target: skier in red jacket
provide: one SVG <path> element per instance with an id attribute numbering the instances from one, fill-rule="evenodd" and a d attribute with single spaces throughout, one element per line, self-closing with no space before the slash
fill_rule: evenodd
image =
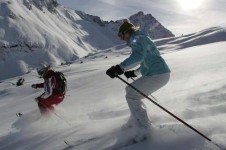
<path id="1" fill-rule="evenodd" d="M 38 70 L 37 71 L 40 76 L 40 77 L 44 79 L 44 83 L 34 84 L 33 83 L 32 88 L 44 88 L 44 93 L 40 96 L 36 98 L 35 99 L 35 100 L 38 104 L 39 109 L 42 115 L 47 115 L 51 113 L 51 111 L 53 111 L 55 110 L 54 105 L 56 105 L 62 102 L 64 98 L 65 93 L 59 90 L 60 83 L 58 83 L 56 75 L 56 71 L 52 70 L 50 66 L 46 66 Z"/>

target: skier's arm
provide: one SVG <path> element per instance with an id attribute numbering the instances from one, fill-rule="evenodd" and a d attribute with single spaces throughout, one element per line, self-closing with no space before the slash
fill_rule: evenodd
<path id="1" fill-rule="evenodd" d="M 44 88 L 44 83 L 38 83 L 40 84 L 36 84 L 36 88 Z"/>
<path id="2" fill-rule="evenodd" d="M 132 50 L 132 53 L 129 58 L 128 58 L 121 63 L 120 62 L 120 67 L 125 71 L 126 71 L 137 66 L 138 65 L 143 61 L 145 57 L 147 52 L 145 48 L 143 48 L 143 43 L 142 45 L 144 38 L 141 38 L 137 41 L 135 42 L 137 43 L 133 43 L 135 44 L 131 46 Z"/>
<path id="3" fill-rule="evenodd" d="M 55 88 L 56 82 L 55 76 L 54 78 L 52 75 L 52 77 L 48 79 L 47 83 L 45 85 L 45 91 L 43 96 L 41 97 L 44 98 L 45 98 L 45 99 L 49 97 L 53 94 L 53 88 Z"/>
<path id="4" fill-rule="evenodd" d="M 153 40 L 152 42 L 151 40 L 147 38 L 143 38 L 143 40 L 141 42 L 142 48 L 145 52 L 145 56 L 146 55 L 148 51 L 151 52 L 151 49 L 155 47 L 156 47 L 154 43 L 153 44 Z M 141 74 L 141 67 L 140 67 L 134 71 L 134 74 L 137 76 Z M 156 55 L 156 53 L 150 53 L 152 55 Z"/>

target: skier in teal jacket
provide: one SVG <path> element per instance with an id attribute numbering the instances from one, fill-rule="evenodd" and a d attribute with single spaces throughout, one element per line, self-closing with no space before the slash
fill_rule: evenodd
<path id="1" fill-rule="evenodd" d="M 132 50 L 132 54 L 126 59 L 118 65 L 113 66 L 106 71 L 106 74 L 113 78 L 124 73 L 127 78 L 137 77 L 140 73 L 142 76 L 130 84 L 132 85 L 144 93 L 144 94 L 149 95 L 162 87 L 168 83 L 170 76 L 170 70 L 168 66 L 164 60 L 161 56 L 156 46 L 153 42 L 149 36 L 147 32 L 138 30 L 140 29 L 135 26 L 127 20 L 124 20 L 123 24 L 119 27 L 118 35 L 122 40 L 126 41 L 128 46 L 130 46 Z M 151 122 L 149 118 L 144 104 L 141 99 L 145 98 L 129 86 L 126 86 L 126 98 L 131 114 L 129 119 L 127 123 L 122 127 L 126 128 L 128 127 L 132 127 L 136 133 L 134 140 L 138 142 L 149 137 L 150 136 Z M 139 65 L 140 65 L 138 69 L 134 70 L 129 70 Z"/>
<path id="2" fill-rule="evenodd" d="M 157 48 L 149 36 L 147 32 L 138 30 L 138 31 L 131 35 L 128 41 L 127 45 L 129 45 L 131 47 L 132 51 L 132 53 L 129 58 L 128 58 L 121 63 L 120 62 L 120 67 L 125 71 L 126 71 L 140 64 L 140 66 L 136 71 L 139 75 L 141 72 L 142 76 L 151 76 L 166 73 L 170 72 L 170 70 L 163 58 L 161 57 L 159 52 Z"/>

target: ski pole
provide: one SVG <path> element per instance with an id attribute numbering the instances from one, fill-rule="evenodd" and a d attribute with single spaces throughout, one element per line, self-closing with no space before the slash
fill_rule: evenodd
<path id="1" fill-rule="evenodd" d="M 119 76 L 117 75 L 116 77 L 121 80 L 121 81 L 125 83 L 140 94 L 156 105 L 166 112 L 173 117 L 183 124 L 197 133 L 210 142 L 217 146 L 218 148 L 222 149 L 224 149 L 220 147 L 222 146 L 220 146 L 213 141 L 202 133 L 200 132 L 196 129 L 184 121 L 178 117 L 162 106 L 146 95 L 135 87 L 123 79 Z"/>

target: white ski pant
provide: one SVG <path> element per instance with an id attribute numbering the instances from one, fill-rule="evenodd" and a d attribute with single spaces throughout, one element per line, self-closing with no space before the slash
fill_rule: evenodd
<path id="1" fill-rule="evenodd" d="M 130 120 L 131 122 L 131 118 L 133 124 L 136 128 L 140 128 L 141 130 L 145 129 L 149 130 L 150 129 L 151 121 L 149 120 L 145 106 L 141 99 L 145 98 L 139 93 L 133 89 L 129 86 L 127 86 L 126 89 L 126 99 L 131 113 Z M 170 73 L 166 73 L 164 74 L 157 75 L 151 76 L 144 76 L 131 83 L 133 86 L 142 92 L 147 96 L 156 91 L 162 87 L 168 82 L 170 77 Z"/>

